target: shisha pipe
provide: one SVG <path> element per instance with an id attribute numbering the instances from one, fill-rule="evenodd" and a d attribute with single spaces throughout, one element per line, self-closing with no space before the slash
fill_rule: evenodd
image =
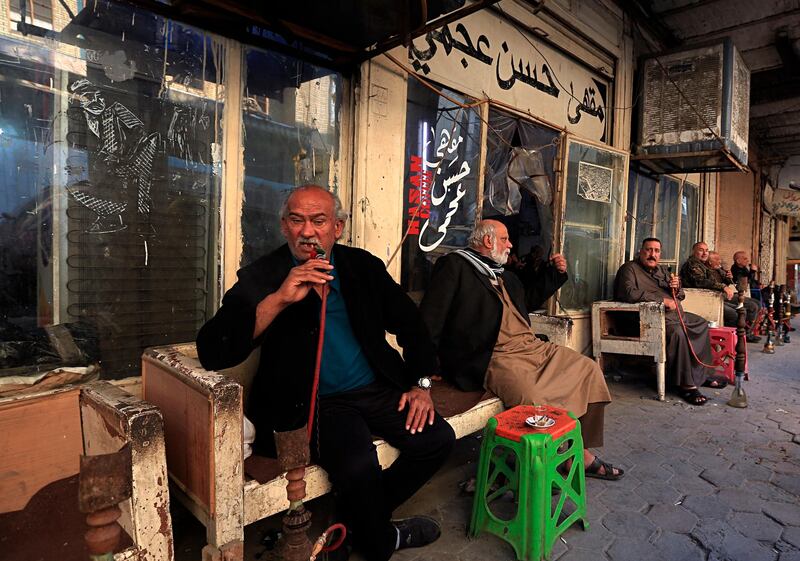
<path id="1" fill-rule="evenodd" d="M 316 406 L 324 338 L 328 284 L 324 283 L 321 289 L 321 305 L 319 334 L 308 420 L 306 427 L 274 434 L 280 468 L 286 472 L 287 486 L 287 495 L 290 505 L 282 521 L 283 533 L 275 549 L 275 559 L 289 561 L 314 561 L 319 553 L 334 550 L 341 545 L 346 535 L 346 527 L 340 523 L 332 525 L 312 544 L 308 536 L 308 530 L 311 524 L 311 512 L 305 509 L 303 501 L 306 495 L 305 468 L 310 462 L 310 443 Z M 314 259 L 325 259 L 325 251 L 317 242 L 314 248 Z M 339 538 L 330 545 L 326 545 L 328 537 L 336 531 L 340 532 Z"/>
<path id="2" fill-rule="evenodd" d="M 766 340 L 762 352 L 768 354 L 774 354 L 775 352 L 774 344 L 772 338 L 774 323 L 773 311 L 774 297 L 774 288 L 771 282 L 770 284 L 766 289 L 768 292 L 768 309 L 764 319 L 763 325 L 766 327 Z"/>
<path id="3" fill-rule="evenodd" d="M 784 344 L 782 337 L 783 297 L 783 285 L 777 286 L 776 284 L 775 288 L 777 295 L 775 299 L 775 303 L 773 312 L 774 316 L 774 322 L 773 324 L 775 332 L 775 345 L 779 346 L 783 346 Z"/>
<path id="4" fill-rule="evenodd" d="M 730 399 L 726 405 L 737 408 L 747 408 L 747 398 L 742 386 L 742 382 L 745 375 L 746 337 L 746 323 L 744 301 L 744 280 L 740 279 L 738 290 L 738 304 L 736 308 L 737 316 L 737 326 L 736 331 L 737 335 L 736 350 L 736 354 L 734 363 L 735 377 L 735 386 Z"/>
<path id="5" fill-rule="evenodd" d="M 782 317 L 783 333 L 783 339 L 784 343 L 790 343 L 790 334 L 789 336 L 791 317 L 791 301 L 789 289 L 785 289 L 784 292 L 783 319 Z"/>

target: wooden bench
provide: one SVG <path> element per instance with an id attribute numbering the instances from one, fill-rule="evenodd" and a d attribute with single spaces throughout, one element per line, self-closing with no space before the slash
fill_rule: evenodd
<path id="1" fill-rule="evenodd" d="M 259 356 L 258 349 L 240 366 L 218 372 L 205 371 L 199 363 L 194 343 L 148 348 L 142 356 L 143 398 L 160 408 L 164 419 L 168 469 L 176 496 L 206 527 L 208 544 L 203 551 L 203 560 L 242 560 L 243 526 L 286 510 L 289 504 L 286 498 L 286 480 L 275 460 L 256 456 L 243 460 L 243 395 L 249 387 Z M 461 392 L 444 384 L 436 384 L 432 394 L 438 410 L 448 421 L 459 438 L 483 429 L 489 418 L 503 410 L 502 401 L 479 392 Z M 306 470 L 307 499 L 311 500 L 328 492 L 331 488 L 326 472 L 314 464 Z M 385 469 L 398 457 L 398 451 L 382 440 L 375 440 L 379 461 Z"/>
<path id="2" fill-rule="evenodd" d="M 58 541 L 59 556 L 82 556 L 85 515 L 78 512 L 77 478 L 80 454 L 92 455 L 116 452 L 129 443 L 131 447 L 132 497 L 120 504 L 122 515 L 119 521 L 128 536 L 123 538 L 122 550 L 114 555 L 115 561 L 172 561 L 173 547 L 162 423 L 161 416 L 157 408 L 138 399 L 108 382 L 94 382 L 41 392 L 0 398 L 0 536 L 9 528 L 18 530 L 12 543 L 4 545 L 5 552 L 13 558 L 39 557 L 39 549 L 48 547 L 41 539 L 57 540 L 63 537 L 67 544 Z"/>

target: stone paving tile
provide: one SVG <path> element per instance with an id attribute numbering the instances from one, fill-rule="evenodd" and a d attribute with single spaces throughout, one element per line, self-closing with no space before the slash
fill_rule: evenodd
<path id="1" fill-rule="evenodd" d="M 671 504 L 654 505 L 645 515 L 658 527 L 668 532 L 687 534 L 692 531 L 698 521 L 698 517 L 693 513 L 682 506 Z"/>
<path id="2" fill-rule="evenodd" d="M 652 483 L 644 482 L 636 488 L 634 492 L 647 501 L 650 505 L 673 504 L 681 498 L 682 494 L 676 489 L 670 485 L 665 483 Z"/>
<path id="3" fill-rule="evenodd" d="M 683 500 L 682 506 L 696 514 L 700 518 L 713 518 L 719 520 L 726 520 L 732 513 L 732 509 L 725 503 L 721 501 L 717 495 L 700 496 L 692 495 Z"/>
<path id="4" fill-rule="evenodd" d="M 706 453 L 695 453 L 689 458 L 689 462 L 706 470 L 724 471 L 730 468 L 732 464 L 732 462 L 725 458 L 719 455 L 714 455 Z"/>
<path id="5" fill-rule="evenodd" d="M 729 488 L 721 489 L 717 494 L 719 500 L 731 507 L 734 511 L 745 512 L 761 512 L 764 505 L 767 504 L 764 500 L 752 493 L 745 488 Z"/>
<path id="6" fill-rule="evenodd" d="M 719 551 L 723 555 L 732 560 L 763 561 L 774 561 L 777 557 L 777 553 L 773 548 L 764 546 L 755 540 L 744 536 L 736 532 L 731 531 L 725 535 Z"/>
<path id="7" fill-rule="evenodd" d="M 798 550 L 798 548 L 792 544 L 782 540 L 779 540 L 773 544 L 773 549 L 780 553 L 784 552 L 788 552 Z"/>
<path id="8" fill-rule="evenodd" d="M 559 559 L 559 561 L 608 561 L 609 557 L 603 551 L 599 551 L 596 549 L 573 548 L 564 553 Z"/>
<path id="9" fill-rule="evenodd" d="M 610 532 L 616 536 L 641 540 L 648 540 L 656 531 L 656 527 L 651 520 L 642 514 L 637 512 L 623 511 L 618 511 L 610 513 L 604 517 L 602 523 Z"/>
<path id="10" fill-rule="evenodd" d="M 800 477 L 796 474 L 775 473 L 771 479 L 771 483 L 794 495 L 800 495 Z"/>
<path id="11" fill-rule="evenodd" d="M 735 462 L 731 468 L 732 477 L 740 477 L 743 479 L 759 481 L 769 481 L 773 473 L 769 468 L 749 461 Z"/>
<path id="12" fill-rule="evenodd" d="M 632 470 L 640 468 L 648 469 L 655 468 L 659 468 L 664 461 L 664 456 L 653 451 L 638 451 L 627 454 L 624 459 L 626 465 L 630 466 Z"/>
<path id="13" fill-rule="evenodd" d="M 783 529 L 781 525 L 777 523 L 763 513 L 755 513 L 739 512 L 733 514 L 731 521 L 731 525 L 744 535 L 750 538 L 771 543 L 775 542 L 780 538 Z"/>
<path id="14" fill-rule="evenodd" d="M 765 506 L 763 510 L 767 515 L 784 525 L 791 526 L 800 526 L 800 508 L 797 502 L 792 503 L 770 503 Z"/>
<path id="15" fill-rule="evenodd" d="M 689 477 L 676 474 L 676 476 L 670 480 L 670 484 L 680 492 L 685 495 L 696 495 L 694 496 L 710 495 L 716 491 L 716 487 L 698 476 Z"/>
<path id="16" fill-rule="evenodd" d="M 742 486 L 752 491 L 764 500 L 786 503 L 796 503 L 798 497 L 787 492 L 771 483 L 762 481 L 747 481 Z"/>
<path id="17" fill-rule="evenodd" d="M 778 561 L 800 561 L 800 551 L 794 550 L 796 551 L 781 552 L 780 556 Z"/>
<path id="18" fill-rule="evenodd" d="M 793 526 L 789 526 L 784 528 L 781 538 L 784 541 L 798 549 L 800 549 L 800 527 Z"/>
<path id="19" fill-rule="evenodd" d="M 567 543 L 566 544 L 569 549 L 578 548 L 586 548 L 588 549 L 595 548 L 600 544 L 610 544 L 614 538 L 613 534 L 599 522 L 590 521 L 590 526 L 588 530 L 583 530 L 581 524 L 576 524 L 567 529 L 562 536 Z"/>
<path id="20" fill-rule="evenodd" d="M 718 488 L 722 488 L 739 487 L 743 482 L 743 477 L 738 473 L 734 476 L 732 472 L 729 469 L 723 470 L 705 469 L 700 475 L 701 478 L 711 484 Z"/>
<path id="21" fill-rule="evenodd" d="M 728 532 L 733 531 L 729 525 L 723 521 L 711 518 L 702 518 L 697 521 L 697 523 L 690 533 L 692 537 L 696 539 L 700 544 L 708 550 L 716 550 L 720 548 L 723 542 L 725 536 Z"/>
<path id="22" fill-rule="evenodd" d="M 601 495 L 600 500 L 609 510 L 613 511 L 617 510 L 641 512 L 645 510 L 648 506 L 648 502 L 639 495 L 634 493 L 629 486 L 624 487 L 620 486 L 619 487 L 609 488 Z M 630 483 L 636 480 L 626 475 L 624 479 L 618 482 L 626 481 Z"/>
<path id="23" fill-rule="evenodd" d="M 610 559 L 614 561 L 640 561 L 644 560 L 653 561 L 665 561 L 669 558 L 663 556 L 663 551 L 651 543 L 646 541 L 628 538 L 619 538 L 612 544 L 607 553 Z"/>
<path id="24" fill-rule="evenodd" d="M 773 472 L 777 473 L 781 473 L 796 474 L 800 473 L 800 465 L 793 462 L 787 461 L 783 461 L 772 464 L 770 467 Z"/>
<path id="25" fill-rule="evenodd" d="M 653 451 L 664 457 L 669 462 L 685 462 L 693 453 L 692 451 L 673 445 L 668 446 L 660 446 L 654 449 Z M 674 444 L 674 440 L 670 442 Z M 663 461 L 661 465 L 664 465 Z"/>
<path id="26" fill-rule="evenodd" d="M 664 559 L 670 560 L 691 561 L 704 561 L 707 553 L 694 541 L 686 535 L 680 533 L 664 532 L 654 544 L 659 550 Z"/>
<path id="27" fill-rule="evenodd" d="M 662 464 L 662 467 L 672 472 L 675 476 L 684 478 L 689 477 L 694 477 L 701 473 L 703 469 L 688 462 L 688 459 L 673 458 L 665 460 Z M 691 456 L 692 451 L 688 451 Z"/>
<path id="28" fill-rule="evenodd" d="M 485 561 L 489 559 L 499 561 L 516 561 L 516 556 L 511 545 L 498 537 L 488 534 L 483 534 L 465 542 L 466 547 L 457 553 L 461 561 Z"/>

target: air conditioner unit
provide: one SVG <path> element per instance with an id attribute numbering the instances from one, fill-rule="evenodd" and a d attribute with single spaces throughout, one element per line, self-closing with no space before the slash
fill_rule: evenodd
<path id="1" fill-rule="evenodd" d="M 643 58 L 641 68 L 641 101 L 639 105 L 638 135 L 633 157 L 659 173 L 742 170 L 746 167 L 748 147 L 750 72 L 731 40 L 726 38 L 716 43 Z"/>

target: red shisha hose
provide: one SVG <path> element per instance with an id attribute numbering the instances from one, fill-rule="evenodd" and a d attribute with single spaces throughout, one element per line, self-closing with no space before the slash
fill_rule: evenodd
<path id="1" fill-rule="evenodd" d="M 308 421 L 307 426 L 308 439 L 310 444 L 312 435 L 314 416 L 318 391 L 322 355 L 323 353 L 328 288 L 328 284 L 324 283 L 321 289 L 321 308 L 320 315 L 319 334 L 316 357 L 310 404 Z M 315 259 L 323 259 L 325 254 L 321 247 L 315 247 Z"/>
<path id="2" fill-rule="evenodd" d="M 311 442 L 319 383 L 321 365 L 324 343 L 328 288 L 328 284 L 324 283 L 321 289 L 321 305 L 318 341 L 314 373 L 307 426 L 308 441 Z M 326 529 L 317 541 L 313 549 L 311 559 L 316 559 L 316 555 L 322 552 L 333 551 L 341 546 L 347 534 L 347 529 L 342 523 L 336 523 Z M 325 545 L 329 536 L 335 531 L 339 531 L 339 537 L 331 545 Z M 314 258 L 320 259 L 324 258 L 325 254 L 321 247 L 316 246 Z"/>
<path id="3" fill-rule="evenodd" d="M 690 337 L 682 315 L 681 308 L 677 300 L 676 289 L 672 287 L 672 299 L 675 304 L 677 313 L 683 330 L 686 335 L 687 339 L 687 343 L 689 347 L 691 354 L 695 361 L 701 365 L 708 368 L 716 369 L 716 365 L 710 365 L 703 362 L 697 355 L 691 343 Z"/>

